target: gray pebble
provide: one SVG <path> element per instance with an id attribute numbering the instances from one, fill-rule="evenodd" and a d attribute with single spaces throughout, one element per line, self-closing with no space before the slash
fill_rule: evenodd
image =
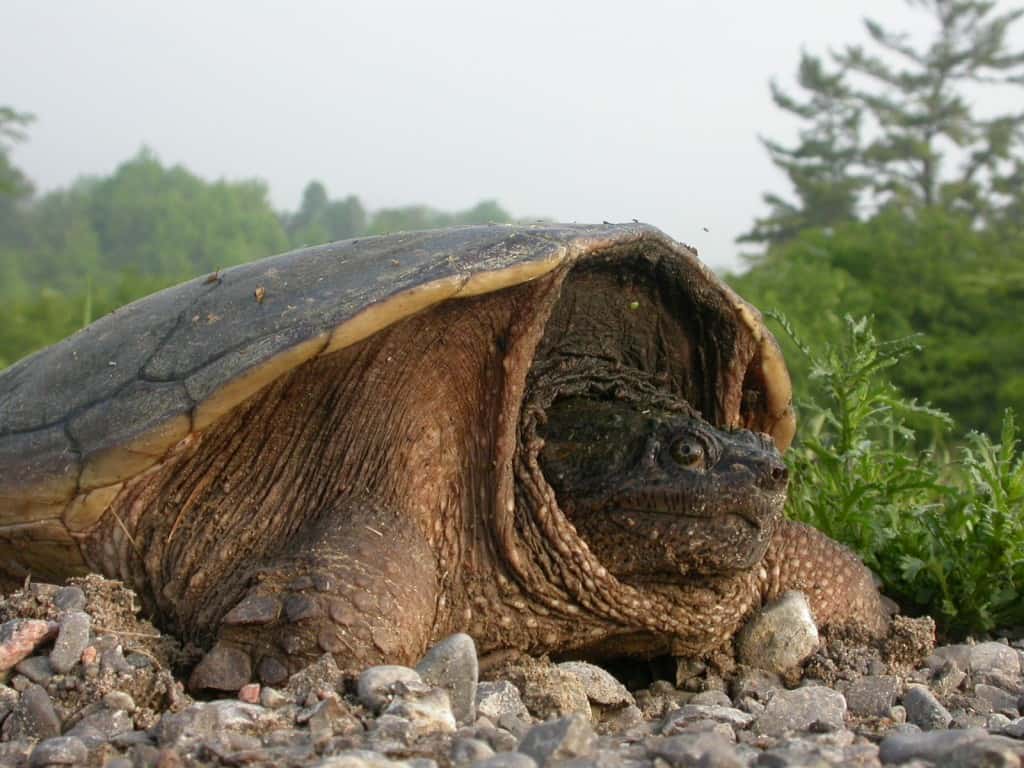
<path id="1" fill-rule="evenodd" d="M 944 729 L 948 727 L 953 717 L 948 710 L 941 704 L 927 687 L 920 685 L 910 685 L 904 693 L 902 703 L 906 710 L 908 721 L 926 730 Z"/>
<path id="2" fill-rule="evenodd" d="M 777 690 L 767 705 L 764 713 L 757 718 L 755 725 L 758 732 L 768 735 L 780 736 L 789 731 L 806 731 L 812 724 L 820 723 L 830 728 L 838 729 L 842 728 L 846 711 L 846 702 L 841 693 L 822 686 L 809 686 L 792 690 Z"/>
<path id="3" fill-rule="evenodd" d="M 930 667 L 937 668 L 947 661 L 955 661 L 960 668 L 973 674 L 992 672 L 998 672 L 1011 677 L 1019 677 L 1021 673 L 1021 665 L 1020 656 L 1016 650 L 1002 643 L 991 641 L 973 645 L 961 644 L 937 647 L 927 661 Z"/>
<path id="4" fill-rule="evenodd" d="M 15 739 L 25 737 L 43 739 L 59 736 L 61 731 L 61 723 L 49 694 L 40 685 L 32 684 L 25 689 L 17 706 L 11 716 L 14 720 L 11 737 Z"/>
<path id="5" fill-rule="evenodd" d="M 1016 717 L 1020 715 L 1018 708 L 1018 697 L 998 687 L 984 683 L 977 683 L 974 689 L 975 696 L 989 705 L 993 711 Z"/>
<path id="6" fill-rule="evenodd" d="M 504 715 L 511 715 L 522 720 L 529 720 L 530 714 L 522 700 L 518 688 L 510 681 L 484 682 L 479 683 L 476 696 L 476 704 L 478 714 L 496 722 Z"/>
<path id="7" fill-rule="evenodd" d="M 366 669 L 360 674 L 357 684 L 357 693 L 360 703 L 372 710 L 378 711 L 387 705 L 394 696 L 397 683 L 415 683 L 422 684 L 422 680 L 418 672 L 408 667 L 393 665 L 378 665 Z"/>
<path id="8" fill-rule="evenodd" d="M 123 648 L 119 645 L 103 650 L 100 656 L 100 670 L 104 672 L 111 672 L 121 675 L 129 675 L 135 672 L 136 667 L 128 662 L 123 653 Z"/>
<path id="9" fill-rule="evenodd" d="M 541 766 L 546 766 L 549 762 L 587 755 L 593 748 L 597 738 L 588 720 L 577 714 L 533 726 L 525 735 L 519 746 L 518 751 L 530 756 Z"/>
<path id="10" fill-rule="evenodd" d="M 452 710 L 458 723 L 469 723 L 475 719 L 476 693 L 479 675 L 478 657 L 474 641 L 468 634 L 458 633 L 450 636 L 433 646 L 416 666 L 416 670 L 424 682 L 430 685 L 439 686 L 448 691 Z"/>
<path id="11" fill-rule="evenodd" d="M 917 733 L 891 733 L 884 738 L 880 745 L 879 757 L 883 763 L 902 763 L 915 759 L 921 759 L 937 763 L 957 746 L 986 737 L 987 733 L 982 729 L 926 731 Z"/>
<path id="12" fill-rule="evenodd" d="M 99 740 L 105 742 L 121 734 L 132 730 L 134 726 L 132 716 L 127 712 L 121 709 L 112 709 L 102 708 L 85 716 L 68 731 L 68 735 L 75 735 L 87 742 L 96 740 L 99 733 Z"/>
<path id="13" fill-rule="evenodd" d="M 495 754 L 490 745 L 481 739 L 463 737 L 455 739 L 452 743 L 450 753 L 451 761 L 457 765 L 461 765 L 487 759 Z"/>
<path id="14" fill-rule="evenodd" d="M 59 632 L 52 651 L 49 656 L 50 662 L 54 671 L 61 674 L 70 671 L 79 661 L 83 652 L 88 644 L 91 621 L 91 616 L 81 611 L 70 611 L 61 619 Z"/>
<path id="15" fill-rule="evenodd" d="M 559 669 L 573 675 L 579 679 L 583 686 L 590 703 L 608 707 L 622 707 L 635 704 L 634 698 L 620 681 L 603 669 L 595 665 L 584 662 L 572 661 L 558 664 Z"/>
<path id="16" fill-rule="evenodd" d="M 879 676 L 866 676 L 854 681 L 845 692 L 845 696 L 849 710 L 853 713 L 859 715 L 882 717 L 887 716 L 894 705 L 902 687 L 898 677 L 886 675 Z"/>
<path id="17" fill-rule="evenodd" d="M 537 768 L 537 762 L 531 757 L 525 754 L 518 752 L 499 752 L 488 758 L 476 761 L 472 764 L 472 768 Z"/>
<path id="18" fill-rule="evenodd" d="M 61 611 L 80 611 L 85 609 L 86 599 L 84 592 L 81 588 L 72 585 L 59 588 L 54 594 L 52 600 L 54 607 Z"/>
<path id="19" fill-rule="evenodd" d="M 732 707 L 733 703 L 730 697 L 724 691 L 716 690 L 708 690 L 695 694 L 687 704 L 694 705 L 708 705 L 724 707 Z"/>
<path id="20" fill-rule="evenodd" d="M 19 674 L 23 675 L 32 682 L 44 685 L 52 678 L 54 671 L 48 657 L 44 656 L 32 656 L 23 660 L 16 665 L 15 669 Z"/>
<path id="21" fill-rule="evenodd" d="M 102 701 L 105 707 L 114 710 L 123 710 L 130 713 L 134 712 L 136 707 L 134 699 L 128 694 L 124 692 L 115 690 L 111 691 L 104 695 Z"/>
<path id="22" fill-rule="evenodd" d="M 384 710 L 384 714 L 404 719 L 409 723 L 412 733 L 418 736 L 429 733 L 452 732 L 456 729 L 456 722 L 447 691 L 441 688 L 433 688 L 423 692 L 408 692 L 396 697 Z"/>
<path id="23" fill-rule="evenodd" d="M 80 765 L 86 762 L 89 754 L 85 745 L 80 739 L 73 736 L 59 736 L 46 739 L 38 743 L 31 753 L 29 765 L 33 768 L 41 768 L 52 765 Z"/>
<path id="24" fill-rule="evenodd" d="M 146 669 L 152 666 L 152 660 L 144 654 L 136 652 L 131 652 L 124 656 L 127 663 L 132 667 L 136 669 Z"/>
<path id="25" fill-rule="evenodd" d="M 819 645 L 819 635 L 806 596 L 800 591 L 790 591 L 785 593 L 776 601 L 764 607 L 742 628 L 736 639 L 739 660 L 749 666 L 773 672 L 782 672 L 797 666 L 811 656 Z"/>
<path id="26" fill-rule="evenodd" d="M 721 735 L 714 732 L 676 735 L 659 741 L 649 747 L 650 753 L 666 761 L 673 766 L 707 766 L 707 768 L 741 768 L 745 765 L 734 745 Z"/>
<path id="27" fill-rule="evenodd" d="M 660 727 L 660 733 L 664 735 L 672 735 L 681 732 L 686 729 L 686 724 L 698 721 L 708 721 L 725 724 L 733 727 L 744 728 L 756 719 L 753 715 L 733 707 L 725 707 L 714 705 L 702 705 L 686 704 L 681 709 L 673 710 L 666 714 Z"/>
<path id="28" fill-rule="evenodd" d="M 992 736 L 983 738 L 958 745 L 942 758 L 943 768 L 1020 768 L 1021 762 L 1019 755 L 1020 746 L 1012 740 L 1004 737 Z"/>

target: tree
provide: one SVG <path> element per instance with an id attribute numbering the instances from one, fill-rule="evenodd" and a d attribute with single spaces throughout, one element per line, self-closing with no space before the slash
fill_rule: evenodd
<path id="1" fill-rule="evenodd" d="M 914 45 L 906 34 L 893 33 L 872 19 L 864 22 L 872 41 L 890 56 L 886 58 L 866 51 L 862 46 L 849 46 L 835 57 L 838 63 L 862 77 L 866 84 L 855 91 L 857 100 L 873 116 L 878 133 L 864 149 L 861 161 L 881 202 L 902 207 L 941 206 L 948 210 L 961 210 L 979 219 L 991 214 L 993 184 L 1013 165 L 1024 138 L 1024 111 L 983 118 L 977 115 L 964 88 L 981 84 L 1024 85 L 1024 52 L 1010 52 L 1007 34 L 1012 24 L 1024 14 L 1024 8 L 996 15 L 993 0 L 917 0 L 913 3 L 929 12 L 938 26 L 936 37 L 926 45 Z M 958 170 L 942 168 L 955 157 L 963 157 Z"/>
<path id="2" fill-rule="evenodd" d="M 33 115 L 26 113 L 20 113 L 8 106 L 1 106 L 0 111 L 0 198 L 4 197 L 17 199 L 27 197 L 32 194 L 32 187 L 27 178 L 16 168 L 11 163 L 9 157 L 9 144 L 26 140 L 26 134 L 24 128 L 36 119 Z"/>
<path id="3" fill-rule="evenodd" d="M 772 139 L 760 138 L 775 165 L 785 173 L 796 195 L 796 202 L 791 202 L 773 193 L 767 193 L 762 197 L 771 210 L 767 216 L 756 221 L 752 230 L 738 238 L 742 242 L 780 243 L 793 238 L 800 230 L 811 227 L 827 227 L 856 218 L 858 198 L 867 181 L 855 170 L 861 147 L 862 109 L 845 83 L 842 71 L 828 72 L 821 59 L 803 52 L 798 71 L 798 84 L 808 94 L 802 102 L 773 82 L 771 88 L 773 101 L 780 108 L 811 123 L 799 133 L 800 143 L 791 149 Z"/>
<path id="4" fill-rule="evenodd" d="M 351 238 L 360 235 L 365 231 L 367 218 L 366 212 L 358 198 L 352 195 L 340 200 L 330 200 L 324 185 L 318 181 L 311 181 L 305 188 L 300 208 L 295 214 L 282 216 L 292 246 L 298 247 Z"/>
<path id="5" fill-rule="evenodd" d="M 985 86 L 1024 87 L 1024 51 L 1010 51 L 1009 29 L 1024 13 L 1023 9 L 996 14 L 993 0 L 907 0 L 931 16 L 937 29 L 929 42 L 915 43 L 908 35 L 890 31 L 874 20 L 864 22 L 874 50 L 853 44 L 830 56 L 834 68 L 829 71 L 819 58 L 803 54 L 797 82 L 808 96 L 800 101 L 773 84 L 773 98 L 780 107 L 808 122 L 794 148 L 764 140 L 774 162 L 788 175 L 798 200 L 792 204 L 774 195 L 765 195 L 771 210 L 741 240 L 770 243 L 786 241 L 804 226 L 826 226 L 856 217 L 858 206 L 898 208 L 909 213 L 931 206 L 966 214 L 974 223 L 1015 222 L 1024 208 L 1021 189 L 1024 178 L 1024 111 L 1011 111 L 987 117 L 979 115 L 970 98 Z"/>

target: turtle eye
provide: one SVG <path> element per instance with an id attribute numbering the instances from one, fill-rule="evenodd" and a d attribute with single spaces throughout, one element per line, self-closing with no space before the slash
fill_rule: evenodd
<path id="1" fill-rule="evenodd" d="M 670 452 L 674 461 L 681 466 L 689 469 L 698 470 L 703 470 L 705 467 L 705 452 L 703 446 L 697 441 L 690 439 L 682 439 L 675 442 L 671 447 Z"/>

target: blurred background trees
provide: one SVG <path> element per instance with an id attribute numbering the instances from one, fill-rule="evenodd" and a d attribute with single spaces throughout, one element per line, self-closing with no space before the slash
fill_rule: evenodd
<path id="1" fill-rule="evenodd" d="M 996 433 L 1006 405 L 1024 413 L 1024 345 L 1017 314 L 1024 301 L 1024 53 L 1010 48 L 1008 31 L 1024 10 L 997 13 L 996 3 L 967 0 L 919 0 L 912 4 L 930 17 L 932 36 L 918 40 L 867 19 L 868 47 L 848 46 L 823 59 L 804 52 L 797 72 L 798 96 L 773 84 L 774 102 L 802 122 L 795 146 L 763 138 L 767 151 L 793 187 L 789 198 L 771 192 L 764 196 L 768 211 L 741 240 L 765 245 L 763 252 L 748 257 L 749 271 L 730 280 L 740 293 L 762 308 L 777 307 L 787 315 L 800 336 L 815 346 L 840 335 L 843 314 L 873 314 L 880 337 L 919 334 L 924 351 L 891 370 L 892 379 L 904 392 L 948 411 L 960 425 Z M 807 361 L 785 340 L 799 391 L 807 393 Z"/>

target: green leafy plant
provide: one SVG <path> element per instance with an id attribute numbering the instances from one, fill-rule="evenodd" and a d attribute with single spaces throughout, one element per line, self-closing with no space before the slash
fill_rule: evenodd
<path id="1" fill-rule="evenodd" d="M 947 414 L 905 397 L 888 379 L 886 374 L 920 348 L 914 336 L 882 342 L 875 336 L 870 320 L 845 317 L 842 338 L 816 352 L 805 347 L 784 317 L 773 315 L 809 362 L 813 396 L 797 405 L 801 416 L 800 438 L 787 457 L 793 478 L 787 510 L 790 517 L 807 522 L 854 549 L 881 578 L 888 593 L 900 602 L 905 611 L 932 614 L 950 634 L 981 632 L 1024 621 L 1024 459 L 1013 414 L 1009 410 L 1004 417 L 1000 444 L 981 433 L 968 434 L 953 461 L 942 451 L 920 448 L 924 435 L 935 445 L 947 440 L 953 424 Z"/>

